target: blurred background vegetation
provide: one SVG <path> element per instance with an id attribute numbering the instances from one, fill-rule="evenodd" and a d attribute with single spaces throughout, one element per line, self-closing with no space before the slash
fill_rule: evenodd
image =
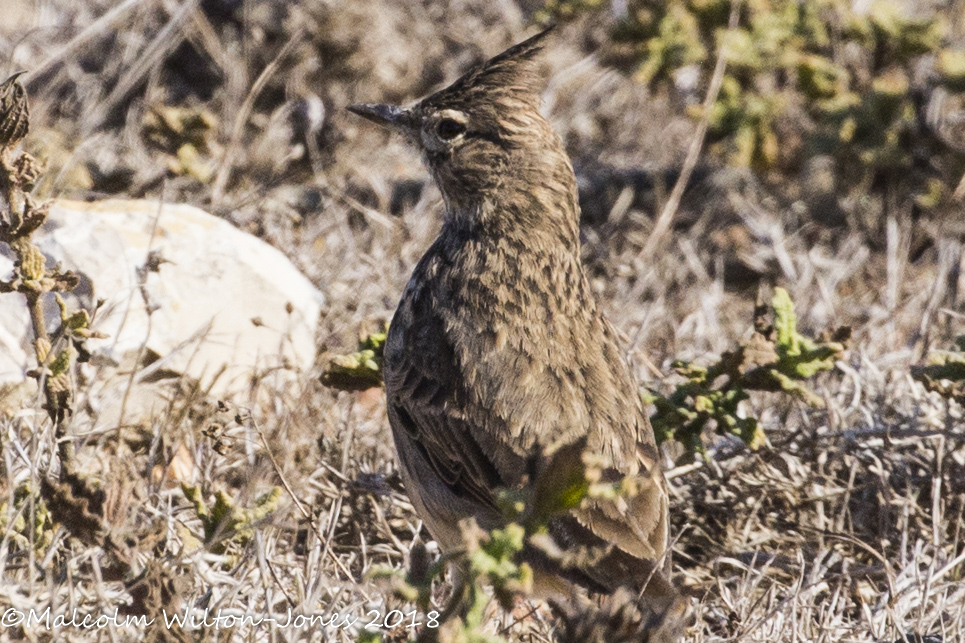
<path id="1" fill-rule="evenodd" d="M 841 200 L 874 193 L 892 194 L 898 208 L 911 208 L 913 218 L 951 215 L 962 194 L 953 192 L 962 178 L 965 132 L 960 91 L 965 89 L 965 52 L 961 44 L 962 21 L 960 8 L 951 3 L 931 5 L 885 0 L 861 3 L 827 0 L 811 2 L 756 0 L 733 4 L 725 0 L 670 1 L 666 2 L 629 2 L 613 27 L 609 59 L 654 89 L 662 85 L 691 103 L 687 111 L 700 118 L 699 106 L 693 104 L 719 55 L 725 55 L 727 66 L 720 92 L 708 115 L 711 149 L 719 163 L 749 168 L 775 186 L 818 178 L 802 171 L 816 163 L 824 163 L 832 184 L 821 186 Z M 844 207 L 822 208 L 810 214 L 819 221 L 831 225 L 849 222 L 881 234 L 887 212 Z M 563 18 L 600 10 L 605 3 L 551 1 L 545 15 Z"/>
<path id="2" fill-rule="evenodd" d="M 18 0 L 2 26 L 7 70 L 27 69 L 37 126 L 27 146 L 50 167 L 38 193 L 65 196 L 154 196 L 199 204 L 280 245 L 322 235 L 312 223 L 333 203 L 352 210 L 362 225 L 385 226 L 432 191 L 414 158 L 398 143 L 346 116 L 343 106 L 359 100 L 412 101 L 520 36 L 528 23 L 562 22 L 563 27 L 548 56 L 548 110 L 575 160 L 581 184 L 589 259 L 601 278 L 635 281 L 640 263 L 618 255 L 647 236 L 679 173 L 696 122 L 707 121 L 706 148 L 674 222 L 674 231 L 699 230 L 693 252 L 710 277 L 720 277 L 728 291 L 799 279 L 800 266 L 777 246 L 816 249 L 858 257 L 865 251 L 889 260 L 887 282 L 874 302 L 891 312 L 900 302 L 904 266 L 946 254 L 941 266 L 959 261 L 958 240 L 965 227 L 960 215 L 965 173 L 965 55 L 961 8 L 956 2 L 746 0 L 585 1 L 458 3 L 448 10 L 432 3 L 291 3 L 206 0 L 199 2 L 51 3 L 47 15 Z M 718 57 L 726 58 L 722 82 L 708 113 L 701 107 Z M 815 319 L 821 327 L 832 325 L 831 311 L 819 302 Z M 305 254 L 301 260 L 308 272 L 316 261 Z M 643 291 L 627 283 L 637 301 Z"/>

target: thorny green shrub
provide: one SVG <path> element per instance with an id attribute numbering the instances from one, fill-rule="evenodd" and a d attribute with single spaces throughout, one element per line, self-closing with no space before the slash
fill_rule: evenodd
<path id="1" fill-rule="evenodd" d="M 382 363 L 384 346 L 387 335 L 387 326 L 383 325 L 380 331 L 360 333 L 357 352 L 345 355 L 335 355 L 330 357 L 321 379 L 324 385 L 340 390 L 357 391 L 382 386 Z"/>
<path id="2" fill-rule="evenodd" d="M 806 382 L 820 372 L 833 369 L 835 361 L 843 355 L 851 330 L 846 327 L 839 328 L 831 337 L 816 340 L 805 337 L 797 331 L 797 322 L 792 300 L 784 289 L 776 288 L 770 307 L 759 305 L 755 308 L 753 336 L 734 350 L 726 352 L 712 365 L 705 367 L 682 361 L 674 361 L 674 370 L 686 380 L 666 396 L 647 391 L 642 394 L 645 401 L 657 409 L 651 419 L 658 442 L 676 438 L 691 453 L 704 450 L 701 435 L 713 423 L 719 432 L 727 432 L 738 436 L 752 449 L 761 446 L 765 439 L 757 418 L 739 414 L 739 403 L 749 398 L 748 390 L 784 392 L 812 406 L 823 406 L 823 400 L 807 387 Z M 773 316 L 773 324 L 768 323 L 768 316 Z"/>
<path id="3" fill-rule="evenodd" d="M 19 74 L 15 74 L 0 85 L 0 243 L 7 244 L 15 258 L 14 271 L 9 281 L 0 280 L 0 294 L 16 292 L 25 297 L 34 337 L 34 349 L 37 367 L 27 373 L 41 382 L 46 401 L 46 411 L 55 425 L 55 432 L 58 438 L 64 437 L 65 421 L 71 410 L 71 392 L 70 369 L 75 360 L 85 361 L 89 356 L 84 344 L 86 340 L 94 335 L 90 329 L 91 315 L 85 310 L 69 312 L 59 293 L 72 291 L 79 283 L 78 277 L 60 266 L 47 267 L 45 255 L 32 242 L 32 236 L 47 220 L 49 204 L 35 201 L 30 194 L 42 170 L 30 154 L 16 152 L 16 147 L 29 131 L 29 112 L 26 92 L 18 79 Z M 60 326 L 52 335 L 48 330 L 43 311 L 43 299 L 50 294 L 54 295 L 60 308 Z M 71 466 L 68 441 L 61 441 L 62 464 L 67 469 Z"/>
<path id="4" fill-rule="evenodd" d="M 15 548 L 25 552 L 32 546 L 36 555 L 42 555 L 53 541 L 54 529 L 54 521 L 43 500 L 38 500 L 33 507 L 33 515 L 31 519 L 30 499 L 38 497 L 37 490 L 31 486 L 29 482 L 24 482 L 17 487 L 13 495 L 12 504 L 8 501 L 0 502 L 0 534 L 8 534 Z"/>
<path id="5" fill-rule="evenodd" d="M 251 509 L 240 508 L 224 491 L 218 491 L 215 495 L 214 505 L 209 505 L 205 502 L 201 488 L 182 483 L 181 488 L 186 499 L 193 504 L 196 516 L 202 523 L 204 539 L 203 544 L 216 553 L 224 553 L 231 542 L 243 546 L 249 542 L 254 533 L 254 525 L 267 517 L 276 509 L 281 495 L 281 488 L 276 487 L 258 498 Z"/>
<path id="6" fill-rule="evenodd" d="M 956 348 L 951 350 L 938 350 L 930 352 L 924 364 L 913 368 L 912 373 L 913 378 L 922 383 L 926 390 L 937 393 L 947 399 L 953 400 L 961 404 L 965 404 L 965 335 L 955 338 Z"/>
<path id="7" fill-rule="evenodd" d="M 685 77 L 699 77 L 706 87 L 722 43 L 726 54 L 726 69 L 719 94 L 708 117 L 712 149 L 727 162 L 763 171 L 794 172 L 807 158 L 826 154 L 834 158 L 845 182 L 866 187 L 883 173 L 905 177 L 921 148 L 916 100 L 929 83 L 942 85 L 951 92 L 965 91 L 965 52 L 950 47 L 944 37 L 946 19 L 905 11 L 893 0 L 878 0 L 860 13 L 846 0 L 745 0 L 739 3 L 737 27 L 728 29 L 732 0 L 630 0 L 612 33 L 615 56 L 626 63 L 639 81 L 654 86 L 668 86 Z M 598 0 L 548 0 L 542 16 L 546 19 L 562 19 L 610 5 Z M 936 206 L 943 197 L 942 182 L 923 172 L 908 175 L 920 206 Z M 921 73 L 923 54 L 935 55 L 931 71 Z M 700 105 L 692 107 L 694 116 L 700 115 Z"/>
<path id="8" fill-rule="evenodd" d="M 43 476 L 38 490 L 33 482 L 18 485 L 13 494 L 13 502 L 0 505 L 0 530 L 22 549 L 31 543 L 38 554 L 52 543 L 53 525 L 59 524 L 67 528 L 70 537 L 89 545 L 105 545 L 106 526 L 103 520 L 103 492 L 75 473 L 73 442 L 66 435 L 73 404 L 73 365 L 90 359 L 85 340 L 98 335 L 91 330 L 92 315 L 86 310 L 70 311 L 60 295 L 77 287 L 80 278 L 58 265 L 48 268 L 45 255 L 32 241 L 32 236 L 48 219 L 49 203 L 35 199 L 31 194 L 44 170 L 31 155 L 17 149 L 30 130 L 28 95 L 16 72 L 0 85 L 0 242 L 9 248 L 15 259 L 12 274 L 8 280 L 0 279 L 0 294 L 19 293 L 24 297 L 30 321 L 36 365 L 26 375 L 37 380 L 45 400 L 44 408 L 53 425 L 59 459 L 59 481 Z M 50 332 L 44 312 L 44 303 L 53 294 L 60 311 L 59 327 Z M 115 562 L 104 564 L 104 569 L 123 577 L 133 570 L 121 557 L 115 557 Z M 117 551 L 112 545 L 105 547 L 113 553 Z"/>
<path id="9" fill-rule="evenodd" d="M 487 532 L 478 527 L 473 519 L 461 523 L 465 546 L 461 550 L 448 553 L 429 566 L 424 546 L 420 544 L 413 548 L 409 570 L 405 572 L 386 566 L 376 566 L 371 573 L 372 577 L 386 582 L 397 600 L 416 605 L 427 618 L 427 623 L 416 641 L 442 640 L 469 643 L 506 643 L 504 638 L 484 633 L 486 607 L 491 600 L 486 587 L 493 587 L 493 595 L 504 609 L 511 609 L 516 596 L 527 595 L 532 589 L 532 571 L 528 564 L 519 562 L 518 557 L 524 548 L 527 538 L 526 529 L 517 522 L 510 522 L 503 528 Z M 460 568 L 458 581 L 442 613 L 432 609 L 431 597 L 434 583 L 443 581 L 450 563 Z M 382 641 L 381 633 L 369 633 L 366 641 Z"/>
<path id="10" fill-rule="evenodd" d="M 387 581 L 397 599 L 415 605 L 433 620 L 433 626 L 423 628 L 416 641 L 443 640 L 464 643 L 505 643 L 504 637 L 485 633 L 485 611 L 490 599 L 486 587 L 491 587 L 493 596 L 504 610 L 511 610 L 517 597 L 529 595 L 532 591 L 533 572 L 528 563 L 519 561 L 526 546 L 540 549 L 547 557 L 559 559 L 561 555 L 549 536 L 549 523 L 553 517 L 579 507 L 585 500 L 612 501 L 631 496 L 636 490 L 636 482 L 629 478 L 613 483 L 600 481 L 602 467 L 597 458 L 587 453 L 585 439 L 555 450 L 547 464 L 531 483 L 522 489 L 502 489 L 497 492 L 498 502 L 506 522 L 504 527 L 485 532 L 471 518 L 461 523 L 464 545 L 460 550 L 447 553 L 430 567 L 423 547 L 414 547 L 407 574 L 387 566 L 373 569 L 373 577 Z M 448 564 L 455 564 L 461 571 L 447 605 L 441 614 L 430 609 L 433 583 L 443 580 Z M 371 633 L 365 641 L 381 641 L 381 634 Z M 586 551 L 584 557 L 591 559 L 600 552 Z"/>
<path id="11" fill-rule="evenodd" d="M 205 109 L 156 105 L 147 111 L 142 120 L 145 138 L 153 146 L 169 154 L 167 169 L 173 176 L 189 176 L 202 183 L 208 183 L 213 179 L 215 172 L 214 164 L 210 159 L 219 155 L 222 151 L 214 139 L 214 134 L 218 125 L 217 117 Z"/>

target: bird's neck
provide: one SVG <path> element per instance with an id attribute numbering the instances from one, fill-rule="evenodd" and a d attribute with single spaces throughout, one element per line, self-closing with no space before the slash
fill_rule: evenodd
<path id="1" fill-rule="evenodd" d="M 551 250 L 555 252 L 568 251 L 578 257 L 580 253 L 579 232 L 580 213 L 575 178 L 568 162 L 557 167 L 530 166 L 506 176 L 492 189 L 473 195 L 449 195 L 443 190 L 446 206 L 444 233 L 455 237 L 474 238 L 484 242 L 506 239 L 520 242 L 520 251 L 528 249 L 541 253 Z"/>
<path id="2" fill-rule="evenodd" d="M 462 267 L 458 272 L 464 278 L 466 310 L 476 311 L 484 320 L 514 309 L 519 314 L 505 318 L 506 323 L 512 322 L 566 325 L 569 318 L 595 309 L 582 264 L 578 227 L 579 212 L 575 189 L 553 190 L 537 185 L 527 191 L 498 190 L 498 196 L 480 201 L 472 217 L 463 217 L 467 212 L 448 212 L 439 241 L 439 249 L 450 265 Z"/>

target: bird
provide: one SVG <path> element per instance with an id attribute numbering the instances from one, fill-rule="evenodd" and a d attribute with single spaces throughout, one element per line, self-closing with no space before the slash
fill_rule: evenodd
<path id="1" fill-rule="evenodd" d="M 29 112 L 26 91 L 19 79 L 25 72 L 21 71 L 10 75 L 0 86 L 0 148 L 14 148 L 26 135 L 29 128 Z"/>
<path id="2" fill-rule="evenodd" d="M 506 520 L 499 508 L 497 489 L 520 489 L 544 472 L 558 449 L 581 442 L 600 461 L 604 480 L 637 479 L 638 493 L 618 501 L 594 499 L 551 519 L 547 531 L 560 552 L 604 551 L 592 560 L 567 565 L 536 547 L 522 552 L 548 595 L 561 596 L 575 585 L 601 595 L 628 587 L 656 600 L 675 601 L 678 595 L 669 579 L 668 492 L 654 435 L 629 366 L 593 292 L 581 260 L 577 182 L 562 141 L 540 110 L 544 82 L 539 54 L 552 27 L 512 47 L 465 73 L 457 81 L 408 107 L 370 103 L 349 106 L 349 111 L 403 135 L 419 152 L 443 198 L 444 214 L 440 232 L 414 269 L 391 322 L 384 348 L 383 374 L 388 416 L 405 487 L 418 515 L 444 552 L 463 546 L 460 521 L 472 517 L 484 530 L 500 527 Z"/>

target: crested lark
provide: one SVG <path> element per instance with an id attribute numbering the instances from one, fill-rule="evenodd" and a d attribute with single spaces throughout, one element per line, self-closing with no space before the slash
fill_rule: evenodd
<path id="1" fill-rule="evenodd" d="M 444 550 L 462 546 L 459 520 L 472 516 L 486 530 L 504 523 L 493 496 L 498 487 L 520 487 L 547 463 L 552 450 L 585 438 L 588 450 L 603 457 L 610 479 L 633 475 L 641 481 L 639 493 L 621 503 L 596 500 L 552 521 L 549 532 L 562 551 L 606 547 L 607 555 L 581 567 L 563 565 L 532 549 L 523 553 L 537 571 L 537 581 L 560 577 L 606 594 L 623 585 L 643 590 L 651 597 L 672 599 L 675 590 L 656 567 L 668 548 L 667 494 L 652 430 L 612 330 L 592 294 L 580 259 L 578 191 L 571 163 L 559 138 L 539 111 L 542 83 L 535 58 L 545 32 L 513 47 L 409 108 L 371 104 L 350 106 L 352 112 L 402 133 L 419 149 L 445 200 L 445 218 L 441 233 L 415 268 L 390 327 L 383 360 L 388 412 L 406 488 L 421 518 Z M 565 583 L 543 588 L 558 594 Z"/>

